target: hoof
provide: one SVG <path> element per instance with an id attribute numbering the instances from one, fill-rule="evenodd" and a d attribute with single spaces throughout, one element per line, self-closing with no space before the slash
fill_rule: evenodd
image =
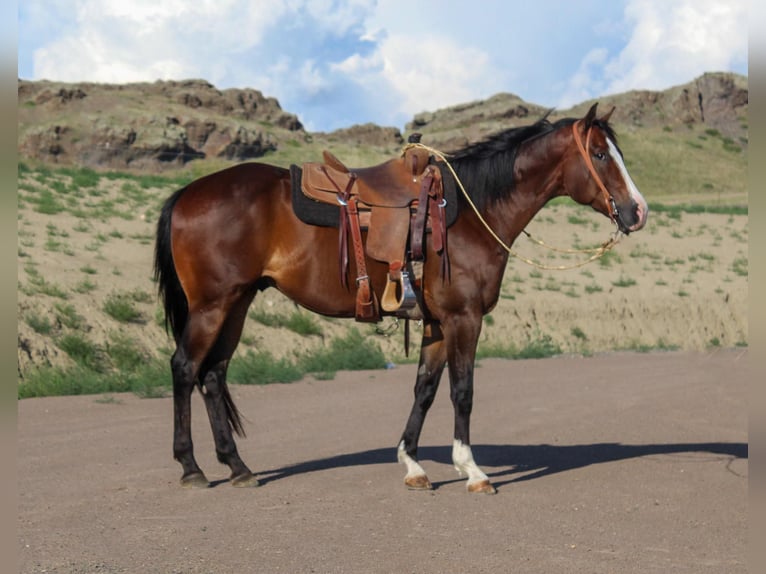
<path id="1" fill-rule="evenodd" d="M 256 477 L 252 473 L 248 472 L 249 473 L 242 474 L 235 477 L 231 477 L 230 481 L 232 486 L 240 488 L 244 488 L 255 487 L 259 486 L 260 484 Z"/>
<path id="2" fill-rule="evenodd" d="M 182 487 L 187 488 L 208 488 L 209 484 L 208 480 L 202 472 L 196 472 L 188 475 L 183 476 L 180 481 Z"/>
<path id="3" fill-rule="evenodd" d="M 417 475 L 419 476 L 405 477 L 404 482 L 408 489 L 415 490 L 432 490 L 432 485 L 426 475 Z"/>
<path id="4" fill-rule="evenodd" d="M 488 479 L 474 483 L 470 483 L 466 486 L 469 493 L 490 494 L 496 494 L 496 490 L 491 484 Z"/>

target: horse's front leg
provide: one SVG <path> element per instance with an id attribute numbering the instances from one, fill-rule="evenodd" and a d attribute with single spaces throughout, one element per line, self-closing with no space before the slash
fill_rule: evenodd
<path id="1" fill-rule="evenodd" d="M 447 358 L 450 381 L 451 397 L 454 410 L 454 435 L 452 457 L 454 466 L 459 473 L 468 477 L 467 490 L 472 493 L 483 493 L 492 494 L 496 492 L 488 477 L 478 466 L 474 460 L 470 443 L 470 420 L 473 403 L 473 380 L 476 350 L 481 327 L 481 314 L 477 317 L 469 316 L 454 317 L 444 325 L 447 348 Z"/>
<path id="2" fill-rule="evenodd" d="M 446 354 L 444 342 L 439 322 L 425 322 L 419 364 L 414 392 L 414 402 L 400 442 L 398 448 L 398 460 L 406 465 L 407 471 L 404 481 L 408 488 L 419 490 L 431 489 L 432 486 L 424 470 L 417 460 L 417 454 L 418 444 L 425 417 L 434 400 L 446 360 Z"/>

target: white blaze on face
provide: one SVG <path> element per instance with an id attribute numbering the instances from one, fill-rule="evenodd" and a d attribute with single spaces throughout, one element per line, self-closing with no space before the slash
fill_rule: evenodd
<path id="1" fill-rule="evenodd" d="M 606 137 L 610 155 L 618 167 L 631 197 L 637 206 L 638 214 L 638 222 L 630 228 L 630 231 L 635 231 L 642 228 L 645 224 L 648 213 L 648 206 L 644 198 L 633 181 L 627 170 L 622 157 L 617 148 L 610 138 Z"/>

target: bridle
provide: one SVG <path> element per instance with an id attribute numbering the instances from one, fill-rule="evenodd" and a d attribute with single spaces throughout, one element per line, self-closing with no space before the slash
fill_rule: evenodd
<path id="1" fill-rule="evenodd" d="M 578 128 L 578 124 L 583 120 L 579 120 L 572 124 L 572 128 L 574 139 L 588 169 L 602 193 L 603 193 L 609 216 L 613 223 L 619 226 L 618 221 L 619 212 L 613 197 L 608 191 L 605 185 L 596 170 L 589 153 L 589 148 L 590 138 L 592 131 L 592 126 L 587 129 L 585 143 L 584 146 Z"/>

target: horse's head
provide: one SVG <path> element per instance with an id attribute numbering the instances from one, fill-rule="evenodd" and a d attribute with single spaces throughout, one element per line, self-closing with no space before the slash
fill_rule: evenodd
<path id="1" fill-rule="evenodd" d="M 567 158 L 565 190 L 571 198 L 579 203 L 588 205 L 612 219 L 621 231 L 627 233 L 639 230 L 645 225 L 648 213 L 647 203 L 632 180 L 624 163 L 622 153 L 616 143 L 615 134 L 607 122 L 614 108 L 600 119 L 596 117 L 597 104 L 594 104 L 584 118 L 580 119 L 573 123 L 571 128 L 572 142 L 572 152 L 567 154 Z"/>

